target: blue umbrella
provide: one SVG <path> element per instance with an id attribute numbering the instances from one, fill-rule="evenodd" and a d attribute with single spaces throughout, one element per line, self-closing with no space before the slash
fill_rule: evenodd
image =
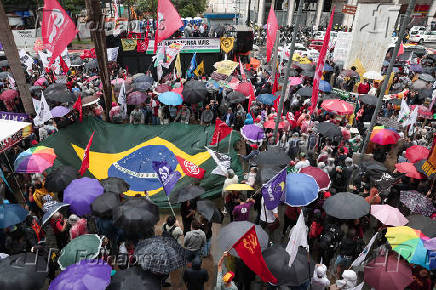
<path id="1" fill-rule="evenodd" d="M 183 102 L 181 95 L 171 91 L 169 92 L 165 92 L 161 94 L 158 96 L 158 100 L 162 103 L 166 105 L 173 105 L 173 106 L 177 105 L 181 105 Z"/>
<path id="2" fill-rule="evenodd" d="M 333 67 L 326 63 L 325 62 L 323 71 L 329 71 L 327 72 L 333 71 Z"/>
<path id="3" fill-rule="evenodd" d="M 18 224 L 25 220 L 25 219 L 28 214 L 27 210 L 24 209 L 24 208 L 17 204 L 3 204 L 1 205 L 0 206 L 0 228 L 6 228 L 10 226 Z"/>
<path id="4" fill-rule="evenodd" d="M 260 94 L 256 99 L 260 102 L 267 105 L 272 105 L 274 104 L 274 100 L 278 97 L 272 94 Z"/>
<path id="5" fill-rule="evenodd" d="M 289 173 L 286 178 L 286 188 L 285 203 L 290 206 L 298 207 L 307 205 L 314 201 L 318 196 L 319 187 L 315 179 L 307 174 L 299 173 Z"/>
<path id="6" fill-rule="evenodd" d="M 321 80 L 319 84 L 319 90 L 323 92 L 327 93 L 331 92 L 332 89 L 330 83 L 327 82 L 323 80 Z"/>

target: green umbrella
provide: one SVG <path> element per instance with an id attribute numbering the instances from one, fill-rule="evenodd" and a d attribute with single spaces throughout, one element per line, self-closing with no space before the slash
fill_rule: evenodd
<path id="1" fill-rule="evenodd" d="M 87 259 L 93 259 L 97 257 L 100 251 L 102 241 L 98 235 L 90 234 L 85 234 L 77 237 L 68 243 L 61 251 L 58 261 L 61 270 L 65 270 L 65 268 L 82 260 Z"/>

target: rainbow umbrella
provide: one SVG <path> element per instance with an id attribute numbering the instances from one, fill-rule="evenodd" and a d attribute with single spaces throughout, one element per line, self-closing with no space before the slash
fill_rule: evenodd
<path id="1" fill-rule="evenodd" d="M 388 242 L 391 246 L 393 250 L 399 254 L 406 260 L 410 263 L 420 265 L 428 269 L 429 269 L 429 265 L 427 257 L 427 249 L 424 245 L 424 241 L 429 240 L 429 238 L 423 234 L 420 230 L 416 230 L 411 228 L 407 226 L 400 226 L 396 227 L 387 227 L 386 237 Z"/>
<path id="2" fill-rule="evenodd" d="M 38 147 L 33 147 L 19 154 L 14 163 L 14 168 L 16 173 L 42 173 L 46 169 L 53 166 L 54 161 L 56 157 L 55 153 L 53 148 L 51 148 L 44 146 L 36 146 Z"/>
<path id="3" fill-rule="evenodd" d="M 379 145 L 383 145 L 396 144 L 400 138 L 400 136 L 395 130 L 391 129 L 385 128 L 382 126 L 375 126 L 373 130 L 370 137 L 370 141 Z"/>

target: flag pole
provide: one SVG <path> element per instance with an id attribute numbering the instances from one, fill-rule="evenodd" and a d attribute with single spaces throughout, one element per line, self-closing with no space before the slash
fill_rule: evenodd
<path id="1" fill-rule="evenodd" d="M 413 9 L 414 9 L 416 0 L 410 0 L 409 4 L 402 22 L 397 42 L 396 42 L 388 68 L 386 74 L 386 76 L 381 87 L 377 102 L 375 111 L 372 116 L 370 126 L 368 129 L 360 154 L 360 162 L 362 162 L 365 153 L 369 142 L 370 137 L 370 133 L 371 133 L 375 125 L 377 118 L 379 112 L 381 108 L 382 102 L 387 86 L 388 86 L 389 78 L 393 70 L 394 64 L 398 55 L 399 49 L 404 37 L 406 28 L 410 21 L 410 17 Z"/>
<path id="2" fill-rule="evenodd" d="M 278 31 L 276 38 L 274 50 L 273 60 L 272 65 L 273 65 L 272 70 L 272 77 L 273 81 L 275 81 L 277 69 L 278 55 L 278 50 L 280 39 L 280 31 Z"/>
<path id="3" fill-rule="evenodd" d="M 297 31 L 300 24 L 302 12 L 302 8 L 305 2 L 304 0 L 299 3 L 299 5 L 296 18 L 295 27 L 290 48 L 290 53 L 288 62 L 286 66 L 285 73 L 285 78 L 284 83 L 280 97 L 280 100 L 277 114 L 275 126 L 273 133 L 273 141 L 274 145 L 276 141 L 276 136 L 278 132 L 279 121 L 280 121 L 283 109 L 284 103 L 284 98 L 288 84 L 288 81 L 290 73 L 290 68 L 292 61 L 293 54 L 295 50 L 295 46 L 297 34 Z"/>
<path id="4" fill-rule="evenodd" d="M 167 195 L 168 204 L 169 204 L 171 210 L 174 217 L 176 217 L 176 216 L 171 203 L 169 199 L 169 196 Z M 166 193 L 166 192 L 164 189 L 165 193 Z"/>

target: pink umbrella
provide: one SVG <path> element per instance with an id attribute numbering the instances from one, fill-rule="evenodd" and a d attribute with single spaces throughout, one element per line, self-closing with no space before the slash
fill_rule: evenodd
<path id="1" fill-rule="evenodd" d="M 238 84 L 235 90 L 241 93 L 245 96 L 249 96 L 250 94 L 250 89 L 251 83 L 249 82 L 242 82 Z"/>
<path id="2" fill-rule="evenodd" d="M 122 84 L 124 81 L 125 80 L 121 78 L 117 78 L 111 81 L 112 86 L 113 85 Z"/>
<path id="3" fill-rule="evenodd" d="M 376 218 L 381 221 L 384 225 L 397 226 L 403 226 L 407 224 L 409 222 L 399 210 L 400 209 L 392 207 L 389 205 L 371 205 L 371 209 L 370 213 Z"/>
<path id="4" fill-rule="evenodd" d="M 131 93 L 127 96 L 127 104 L 132 105 L 139 105 L 146 101 L 147 95 L 144 93 L 139 91 L 135 91 Z"/>
<path id="5" fill-rule="evenodd" d="M 423 105 L 418 105 L 418 117 L 426 118 L 427 119 L 431 119 L 433 118 L 433 114 L 431 110 L 425 106 Z M 410 108 L 411 111 L 415 110 L 416 105 L 412 105 Z"/>
<path id="6" fill-rule="evenodd" d="M 316 181 L 320 189 L 321 190 L 325 190 L 329 188 L 330 186 L 331 181 L 329 175 L 326 173 L 321 169 L 317 167 L 313 167 L 309 166 L 304 168 L 300 170 L 300 173 L 304 173 L 309 175 L 313 177 Z"/>
<path id="7" fill-rule="evenodd" d="M 298 85 L 302 83 L 302 78 L 298 77 L 290 77 L 289 80 L 289 84 L 290 86 L 294 86 Z"/>
<path id="8" fill-rule="evenodd" d="M 393 255 L 387 256 L 380 256 L 375 259 L 371 261 L 365 266 L 364 273 L 364 281 L 370 286 L 376 289 L 390 290 L 394 290 L 403 289 L 413 282 L 411 267 L 403 260 L 398 259 L 398 257 Z"/>
<path id="9" fill-rule="evenodd" d="M 47 82 L 46 78 L 43 77 L 39 78 L 36 82 L 35 80 L 34 86 L 43 86 L 45 82 Z"/>
<path id="10" fill-rule="evenodd" d="M 428 156 L 430 152 L 426 147 L 419 145 L 414 145 L 410 147 L 406 150 L 405 158 L 406 157 L 410 162 L 414 163 L 420 160 L 427 159 Z"/>
<path id="11" fill-rule="evenodd" d="M 17 97 L 18 96 L 18 92 L 16 90 L 12 89 L 8 89 L 4 91 L 3 92 L 0 96 L 0 99 L 4 101 L 11 101 Z"/>
<path id="12" fill-rule="evenodd" d="M 157 86 L 155 90 L 157 91 L 155 92 L 162 93 L 166 92 L 171 91 L 172 88 L 170 88 L 172 87 L 166 84 L 161 84 Z"/>

